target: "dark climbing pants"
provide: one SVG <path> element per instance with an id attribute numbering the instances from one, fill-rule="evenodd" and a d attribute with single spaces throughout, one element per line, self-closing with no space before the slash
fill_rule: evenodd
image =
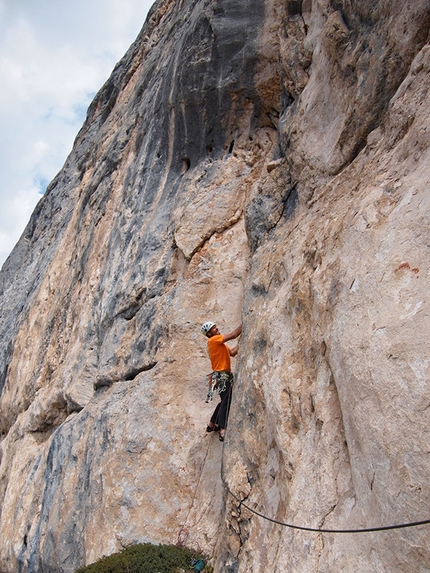
<path id="1" fill-rule="evenodd" d="M 225 391 L 224 391 L 219 394 L 220 398 L 220 401 L 217 405 L 213 413 L 210 422 L 219 426 L 223 429 L 227 427 L 227 421 L 229 413 L 231 398 L 232 386 L 230 382 L 227 382 Z"/>

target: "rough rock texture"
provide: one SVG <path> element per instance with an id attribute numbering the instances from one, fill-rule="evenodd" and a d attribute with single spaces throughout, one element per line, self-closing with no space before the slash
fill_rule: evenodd
<path id="1" fill-rule="evenodd" d="M 216 573 L 371 571 L 392 572 L 430 571 L 428 526 L 361 534 L 316 533 L 288 528 L 250 513 L 238 500 L 273 520 L 312 528 L 355 529 L 430 519 L 429 450 L 430 425 L 429 350 L 430 85 L 429 6 L 428 1 L 272 0 L 158 0 L 138 38 L 95 99 L 64 168 L 53 181 L 0 275 L 0 400 L 1 452 L 0 477 L 0 570 L 4 573 L 66 573 L 137 541 L 187 543 L 212 555 Z M 229 427 L 224 445 L 204 431 L 214 404 L 205 404 L 208 359 L 199 324 L 215 319 L 223 332 L 244 323 Z"/>

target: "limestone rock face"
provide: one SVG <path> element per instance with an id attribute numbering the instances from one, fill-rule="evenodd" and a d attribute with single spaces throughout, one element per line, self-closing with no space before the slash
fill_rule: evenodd
<path id="1" fill-rule="evenodd" d="M 358 534 L 320 533 L 289 528 L 273 521 L 314 529 L 345 530 L 379 527 L 429 519 L 430 348 L 429 343 L 430 84 L 429 7 L 428 1 L 270 0 L 157 0 L 139 36 L 89 108 L 87 119 L 63 168 L 48 189 L 0 275 L 0 431 L 0 570 L 4 573 L 72 573 L 78 567 L 137 542 L 183 543 L 211 554 L 216 573 L 361 571 L 404 572 L 429 570 L 428 526 Z M 213 319 L 225 333 L 244 321 L 229 423 L 225 444 L 204 430 L 216 402 L 205 403 L 210 365 L 199 325 Z"/>

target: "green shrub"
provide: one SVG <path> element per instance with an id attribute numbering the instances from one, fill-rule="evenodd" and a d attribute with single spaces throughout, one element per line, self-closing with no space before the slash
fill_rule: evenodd
<path id="1" fill-rule="evenodd" d="M 154 545 L 147 543 L 131 546 L 118 553 L 103 558 L 95 563 L 77 570 L 76 573 L 180 573 L 184 572 L 189 573 L 193 571 L 191 563 L 204 557 L 186 548 L 164 545 Z M 212 568 L 206 566 L 203 573 L 210 573 Z"/>

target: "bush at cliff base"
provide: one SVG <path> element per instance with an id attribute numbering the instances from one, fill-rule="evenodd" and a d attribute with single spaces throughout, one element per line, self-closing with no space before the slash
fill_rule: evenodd
<path id="1" fill-rule="evenodd" d="M 149 543 L 133 545 L 120 552 L 104 558 L 88 566 L 78 569 L 75 573 L 178 573 L 194 571 L 192 564 L 196 561 L 204 557 L 189 549 L 175 546 L 161 545 L 153 545 Z M 205 566 L 204 573 L 210 573 L 213 571 L 212 567 Z"/>

